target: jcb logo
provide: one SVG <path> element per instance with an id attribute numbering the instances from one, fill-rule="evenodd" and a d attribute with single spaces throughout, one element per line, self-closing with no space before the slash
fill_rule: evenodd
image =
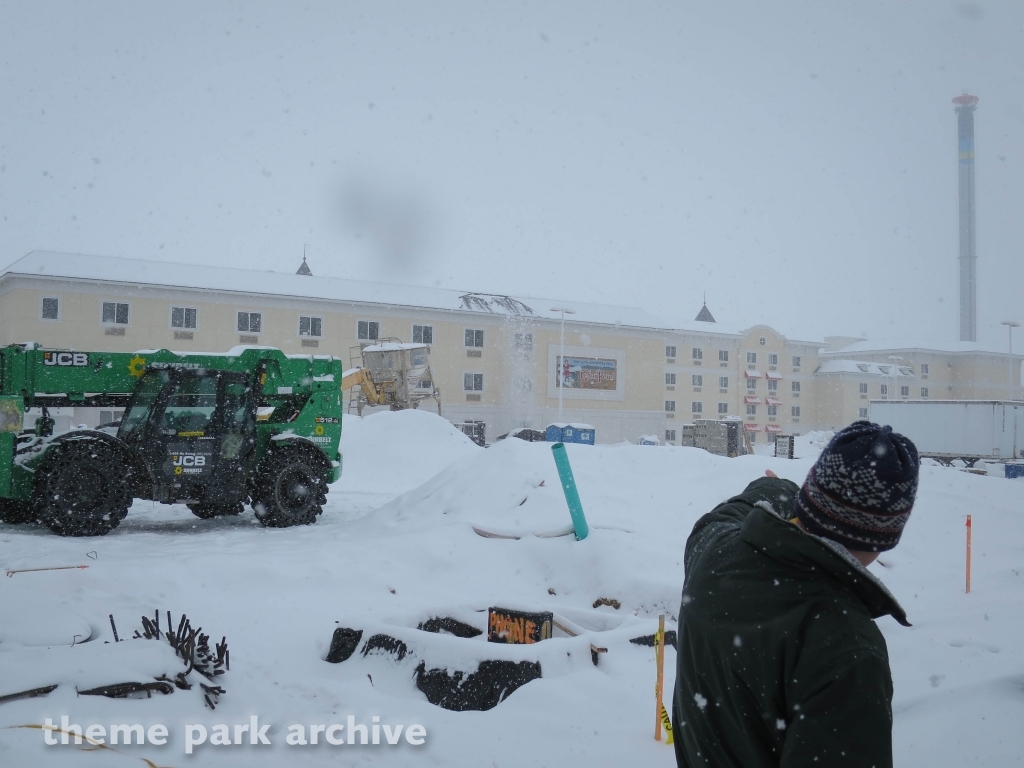
<path id="1" fill-rule="evenodd" d="M 44 364 L 47 366 L 72 367 L 84 367 L 88 366 L 88 354 L 65 351 L 49 351 L 44 353 Z"/>
<path id="2" fill-rule="evenodd" d="M 204 467 L 206 458 L 204 455 L 180 454 L 172 456 L 172 462 L 174 466 L 191 467 Z"/>

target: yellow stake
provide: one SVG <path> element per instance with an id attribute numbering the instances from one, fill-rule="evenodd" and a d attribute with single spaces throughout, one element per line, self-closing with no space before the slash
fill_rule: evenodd
<path id="1" fill-rule="evenodd" d="M 663 708 L 662 699 L 664 664 L 664 638 L 665 614 L 659 615 L 659 628 L 655 636 L 655 648 L 657 672 L 656 693 L 656 714 L 655 739 L 661 741 L 662 719 L 662 712 Z"/>

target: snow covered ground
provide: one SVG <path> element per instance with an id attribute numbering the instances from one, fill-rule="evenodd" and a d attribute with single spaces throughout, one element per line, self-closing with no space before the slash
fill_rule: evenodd
<path id="1" fill-rule="evenodd" d="M 42 723 L 66 715 L 73 724 L 166 724 L 169 743 L 86 752 L 71 746 L 45 746 L 39 729 L 0 729 L 0 766 L 140 766 L 139 756 L 161 766 L 325 764 L 479 766 L 674 765 L 672 749 L 653 740 L 654 651 L 627 641 L 653 631 L 662 611 L 673 628 L 683 575 L 682 548 L 694 520 L 769 468 L 800 483 L 813 460 L 815 440 L 798 446 L 796 461 L 760 456 L 724 459 L 691 448 L 626 446 L 567 447 L 592 532 L 588 539 L 536 537 L 570 522 L 548 444 L 507 439 L 484 451 L 446 422 L 423 411 L 346 418 L 343 441 L 345 469 L 318 524 L 300 529 L 263 530 L 248 511 L 238 518 L 199 521 L 184 508 L 138 502 L 120 528 L 100 539 L 62 539 L 34 526 L 0 525 L 0 565 L 7 569 L 87 564 L 89 569 L 22 573 L 0 580 L 0 694 L 60 683 L 47 697 L 0 704 L 0 727 Z M 914 626 L 904 629 L 887 617 L 879 622 L 889 644 L 895 687 L 895 758 L 897 766 L 1004 766 L 1024 763 L 1024 522 L 1024 483 L 925 465 L 917 505 L 900 546 L 872 567 L 902 601 Z M 75 690 L 181 671 L 169 647 L 159 641 L 129 640 L 114 645 L 107 614 L 113 614 L 122 639 L 158 609 L 188 616 L 216 638 L 227 636 L 231 665 L 216 712 L 205 707 L 198 687 L 142 700 L 76 696 Z M 453 712 L 431 705 L 412 683 L 417 663 L 472 671 L 483 658 L 541 661 L 543 673 L 489 712 Z M 449 615 L 484 629 L 487 606 L 551 611 L 589 632 L 579 638 L 557 636 L 536 646 L 509 647 L 417 631 L 419 621 Z M 423 724 L 426 744 L 287 746 L 289 724 L 345 724 L 350 714 L 360 723 Z M 391 634 L 409 644 L 410 656 L 358 655 L 338 665 L 323 661 L 333 631 L 338 625 Z M 185 725 L 246 724 L 254 714 L 268 729 L 271 746 L 199 746 L 185 755 Z M 965 514 L 974 515 L 973 592 L 964 595 Z M 520 539 L 482 538 L 472 527 L 513 535 Z M 669 692 L 674 672 L 674 650 L 665 659 Z M 589 643 L 609 648 L 593 666 Z M 601 597 L 618 600 L 621 608 L 592 606 Z"/>

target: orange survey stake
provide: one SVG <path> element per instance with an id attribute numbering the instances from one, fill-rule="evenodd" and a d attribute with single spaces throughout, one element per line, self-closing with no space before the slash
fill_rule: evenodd
<path id="1" fill-rule="evenodd" d="M 966 520 L 966 593 L 970 593 L 971 589 L 971 559 L 972 537 L 972 517 L 968 513 Z"/>

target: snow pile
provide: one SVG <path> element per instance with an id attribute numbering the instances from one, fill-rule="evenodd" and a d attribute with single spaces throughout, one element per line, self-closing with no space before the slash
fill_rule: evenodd
<path id="1" fill-rule="evenodd" d="M 349 513 L 362 514 L 421 484 L 435 475 L 452 462 L 469 457 L 482 450 L 449 422 L 428 411 L 415 409 L 395 412 L 383 411 L 363 417 L 346 414 L 343 419 L 341 450 L 343 457 L 343 481 L 337 485 L 350 498 Z"/>
<path id="2" fill-rule="evenodd" d="M 795 438 L 794 451 L 795 457 L 801 459 L 816 459 L 834 436 L 835 433 L 831 431 L 811 431 Z"/>
<path id="3" fill-rule="evenodd" d="M 344 420 L 345 475 L 331 490 L 323 518 L 314 526 L 280 530 L 260 528 L 249 512 L 239 517 L 200 521 L 183 508 L 137 502 L 121 527 L 102 539 L 63 539 L 31 526 L 0 525 L 0 566 L 19 568 L 88 563 L 89 569 L 18 574 L 0 581 L 0 693 L 60 683 L 48 697 L 0 704 L 0 727 L 68 716 L 80 723 L 160 722 L 172 731 L 167 747 L 140 747 L 133 753 L 163 765 L 226 765 L 337 764 L 340 746 L 284 746 L 287 725 L 344 722 L 349 714 L 363 722 L 422 723 L 429 733 L 424 747 L 357 747 L 362 765 L 405 765 L 675 765 L 672 750 L 652 739 L 654 652 L 628 640 L 653 632 L 660 612 L 674 625 L 683 576 L 682 547 L 695 520 L 768 469 L 801 483 L 814 456 L 791 461 L 756 455 L 727 460 L 693 448 L 566 445 L 591 531 L 589 538 L 535 536 L 567 527 L 570 522 L 549 445 L 508 439 L 484 451 L 430 412 L 404 412 Z M 1024 754 L 1022 680 L 1024 484 L 925 465 L 917 504 L 900 546 L 872 567 L 903 603 L 914 626 L 906 629 L 887 618 L 878 622 L 889 644 L 895 687 L 895 762 L 906 766 L 1010 765 Z M 173 672 L 174 659 L 152 640 L 113 643 L 107 616 L 113 612 L 123 637 L 156 609 L 184 612 L 230 642 L 231 666 L 215 713 L 189 690 L 135 701 L 75 696 L 75 685 L 115 683 Z M 431 705 L 416 684 L 418 665 L 470 673 L 483 659 L 540 662 L 544 674 L 484 712 L 454 712 Z M 427 619 L 449 616 L 483 631 L 490 606 L 551 612 L 579 637 L 560 632 L 536 646 L 509 647 L 417 629 Z M 188 757 L 182 751 L 184 723 L 245 723 L 252 714 L 271 724 L 272 747 L 201 747 Z M 0 764 L 79 765 L 87 756 L 66 748 L 43 746 L 39 731 L 0 731 Z M 333 631 L 342 626 L 404 642 L 407 655 L 379 650 L 332 665 L 324 661 Z M 964 515 L 974 515 L 973 593 L 964 595 Z M 68 646 L 84 624 L 91 635 L 85 645 Z M 666 679 L 673 680 L 675 656 L 667 652 Z M 590 644 L 608 649 L 593 665 Z M 823 435 L 807 439 L 807 446 L 821 446 Z M 513 538 L 485 538 L 477 530 Z M 18 633 L 3 630 L 13 620 Z"/>

